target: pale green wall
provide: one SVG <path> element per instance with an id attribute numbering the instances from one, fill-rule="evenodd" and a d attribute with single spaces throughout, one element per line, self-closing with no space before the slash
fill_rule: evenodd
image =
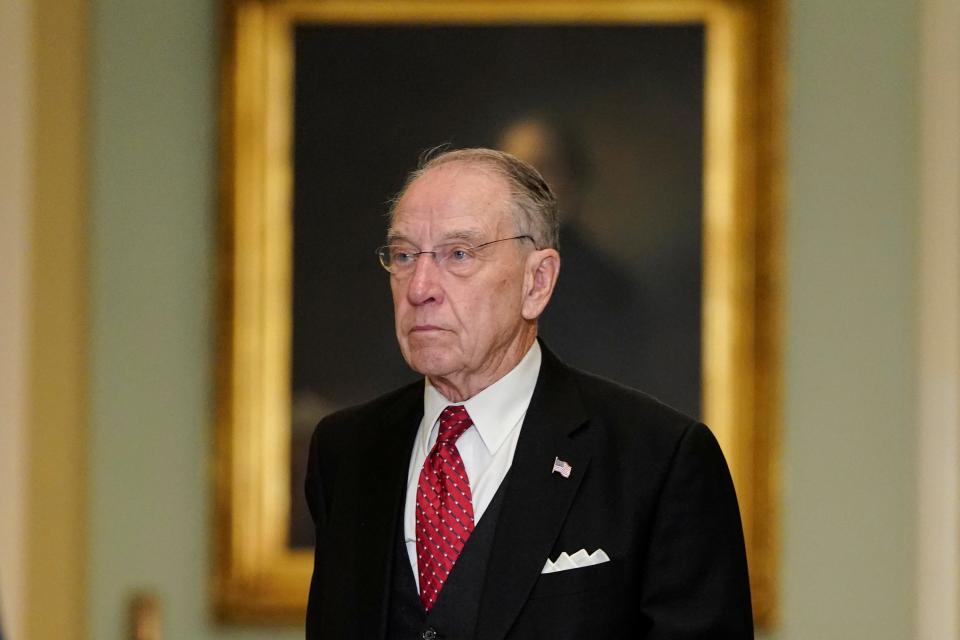
<path id="1" fill-rule="evenodd" d="M 917 7 L 909 0 L 798 0 L 790 5 L 788 154 L 786 420 L 784 443 L 785 501 L 782 638 L 823 640 L 861 638 L 901 640 L 913 637 L 915 444 L 914 417 L 914 242 L 917 213 L 916 126 Z"/>
<path id="2" fill-rule="evenodd" d="M 209 0 L 94 0 L 94 40 L 91 101 L 94 120 L 92 143 L 92 360 L 90 470 L 90 639 L 124 639 L 125 602 L 131 589 L 150 588 L 162 597 L 165 609 L 165 639 L 184 640 L 211 638 L 299 638 L 300 632 L 218 630 L 211 619 L 207 586 L 210 552 L 211 375 L 216 165 L 216 3 Z"/>
<path id="3" fill-rule="evenodd" d="M 901 639 L 912 637 L 914 441 L 911 418 L 913 395 L 913 248 L 915 209 L 915 6 L 907 0 L 803 0 L 790 6 L 789 206 L 787 224 L 787 344 L 782 628 L 772 636 L 785 640 L 844 638 Z M 92 271 L 90 501 L 90 638 L 121 639 L 125 599 L 132 588 L 154 589 L 164 598 L 167 639 L 299 638 L 295 631 L 225 630 L 211 623 L 206 584 L 209 566 L 212 304 L 216 169 L 216 2 L 191 0 L 94 0 L 91 250 Z"/>

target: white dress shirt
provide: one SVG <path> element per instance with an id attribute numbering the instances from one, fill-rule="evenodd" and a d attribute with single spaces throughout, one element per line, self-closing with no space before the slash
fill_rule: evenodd
<path id="1" fill-rule="evenodd" d="M 471 489 L 475 523 L 479 522 L 511 466 L 522 424 L 538 378 L 541 362 L 541 350 L 536 340 L 524 357 L 510 372 L 473 397 L 461 403 L 452 403 L 426 380 L 424 395 L 424 412 L 415 441 L 409 465 L 404 516 L 404 530 L 405 542 L 414 576 L 419 590 L 419 576 L 416 547 L 416 498 L 420 472 L 430 451 L 437 440 L 440 413 L 449 405 L 463 404 L 474 424 L 461 435 L 456 444 L 468 476 Z"/>

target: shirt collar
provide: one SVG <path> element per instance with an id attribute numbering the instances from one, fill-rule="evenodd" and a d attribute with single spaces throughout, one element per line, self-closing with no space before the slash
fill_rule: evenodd
<path id="1" fill-rule="evenodd" d="M 425 433 L 427 441 L 443 409 L 452 404 L 462 404 L 466 409 L 485 446 L 490 454 L 498 450 L 510 432 L 523 418 L 530 402 L 540 369 L 542 354 L 538 342 L 534 341 L 532 346 L 518 364 L 508 373 L 473 397 L 461 403 L 451 403 L 426 379 L 424 393 L 424 417 L 429 420 L 430 429 Z"/>

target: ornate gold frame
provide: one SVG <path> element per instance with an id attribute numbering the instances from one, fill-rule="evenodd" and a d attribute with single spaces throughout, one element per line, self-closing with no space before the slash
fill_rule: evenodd
<path id="1" fill-rule="evenodd" d="M 707 29 L 707 70 L 705 88 L 703 402 L 705 416 L 724 448 L 737 486 L 746 533 L 757 626 L 770 627 L 776 616 L 778 494 L 777 441 L 781 396 L 780 351 L 781 302 L 782 0 L 228 0 L 225 13 L 224 63 L 222 73 L 220 331 L 217 411 L 215 568 L 211 587 L 220 619 L 251 622 L 298 622 L 304 613 L 313 555 L 286 547 L 288 494 L 291 261 L 291 207 L 292 25 L 296 22 L 458 24 L 557 23 L 703 23 Z"/>

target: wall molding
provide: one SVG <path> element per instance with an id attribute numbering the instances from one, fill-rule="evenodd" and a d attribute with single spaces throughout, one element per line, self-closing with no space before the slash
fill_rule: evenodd
<path id="1" fill-rule="evenodd" d="M 960 73 L 956 64 L 960 57 L 960 6 L 954 0 L 925 0 L 920 3 L 919 74 L 919 170 L 920 200 L 918 232 L 918 361 L 917 365 L 918 487 L 916 637 L 920 639 L 960 638 Z"/>
<path id="2" fill-rule="evenodd" d="M 29 142 L 31 180 L 30 205 L 28 357 L 26 375 L 27 450 L 24 637 L 78 640 L 85 637 L 86 603 L 86 364 L 88 279 L 86 273 L 86 162 L 88 3 L 83 0 L 38 0 L 32 4 L 32 116 L 34 124 Z"/>
<path id="3" fill-rule="evenodd" d="M 26 442 L 27 434 L 26 381 L 27 373 L 29 277 L 28 263 L 31 181 L 29 166 L 31 133 L 33 124 L 31 109 L 31 4 L 12 0 L 1 0 L 0 5 L 0 41 L 5 43 L 5 63 L 0 68 L 0 138 L 5 142 L 0 147 L 0 252 L 5 266 L 0 273 L 0 420 L 0 618 L 4 633 L 13 638 L 25 637 L 24 621 L 26 567 L 24 559 L 26 544 Z"/>

